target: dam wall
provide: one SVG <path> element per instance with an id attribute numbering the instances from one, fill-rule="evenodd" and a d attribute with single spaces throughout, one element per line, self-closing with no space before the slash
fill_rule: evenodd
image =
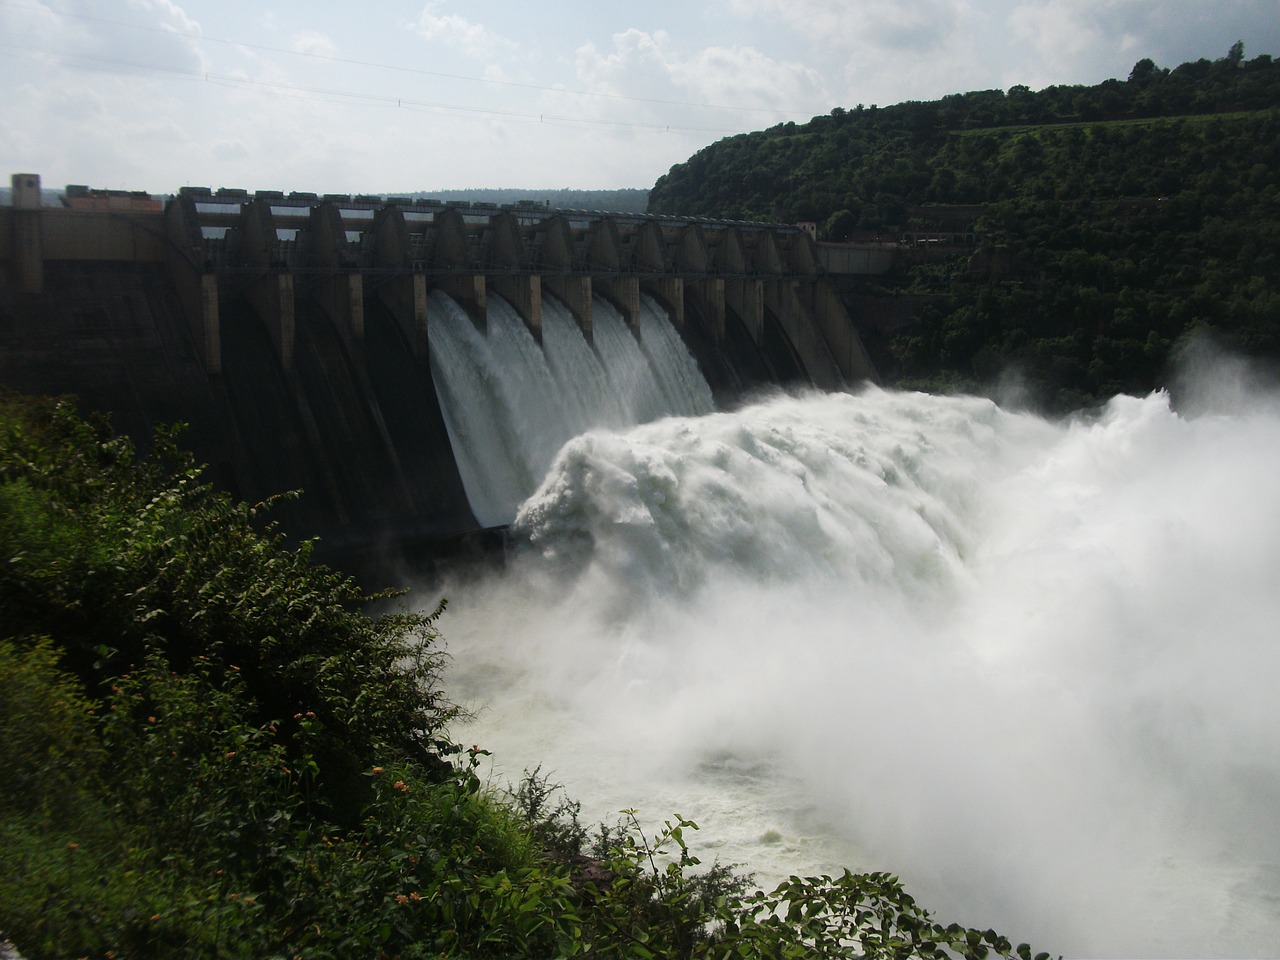
<path id="1" fill-rule="evenodd" d="M 387 545 L 464 543 L 485 533 L 470 511 L 433 382 L 431 352 L 430 291 L 444 291 L 482 331 L 489 297 L 502 296 L 540 342 L 543 298 L 552 296 L 567 307 L 590 343 L 595 300 L 615 306 L 638 338 L 641 295 L 663 304 L 721 404 L 762 383 L 805 383 L 829 390 L 875 376 L 855 330 L 833 294 L 808 236 L 789 227 L 525 208 L 499 208 L 362 198 L 187 190 L 157 210 L 26 207 L 0 207 L 0 386 L 28 393 L 76 395 L 83 412 L 103 412 L 144 446 L 157 424 L 187 423 L 186 441 L 214 483 L 251 502 L 300 489 L 298 500 L 278 504 L 271 513 L 288 533 L 319 538 L 321 552 L 375 551 Z"/>

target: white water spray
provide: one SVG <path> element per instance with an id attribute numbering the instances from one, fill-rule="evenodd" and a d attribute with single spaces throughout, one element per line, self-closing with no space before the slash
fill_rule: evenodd
<path id="1" fill-rule="evenodd" d="M 481 712 L 471 738 L 495 750 L 501 781 L 541 762 L 598 819 L 635 805 L 655 820 L 679 812 L 703 825 L 699 851 L 756 869 L 763 884 L 789 873 L 839 869 L 892 870 L 938 915 L 1076 956 L 1269 955 L 1280 942 L 1280 700 L 1272 689 L 1280 670 L 1280 485 L 1275 484 L 1280 414 L 1258 403 L 1189 418 L 1172 413 L 1165 396 L 1116 399 L 1097 420 L 1060 425 L 1002 411 L 989 402 L 878 392 L 779 398 L 732 413 L 661 421 L 622 432 L 591 432 L 569 441 L 515 523 L 525 548 L 499 580 L 453 587 L 444 631 L 456 660 L 448 689 Z"/>
<path id="2" fill-rule="evenodd" d="M 694 362 L 661 309 L 647 296 L 641 299 L 641 347 L 614 306 L 597 297 L 592 306 L 594 347 L 587 342 L 567 308 L 549 295 L 543 298 L 543 346 L 539 345 L 512 306 L 497 294 L 488 296 L 485 334 L 480 332 L 457 302 L 437 290 L 429 295 L 432 376 L 472 511 L 483 526 L 498 526 L 511 522 L 520 503 L 535 490 L 561 446 L 570 438 L 593 428 L 623 428 L 664 416 L 702 414 L 713 409 L 712 397 Z"/>

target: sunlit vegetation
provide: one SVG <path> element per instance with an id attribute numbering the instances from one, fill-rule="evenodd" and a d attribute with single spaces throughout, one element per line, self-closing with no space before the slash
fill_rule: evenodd
<path id="1" fill-rule="evenodd" d="M 886 873 L 789 880 L 767 895 L 727 865 L 700 866 L 689 844 L 694 825 L 678 816 L 648 834 L 632 811 L 614 825 L 587 829 L 577 807 L 535 771 L 514 788 L 495 789 L 476 776 L 483 750 L 451 739 L 455 713 L 440 690 L 439 613 L 368 614 L 369 595 L 280 538 L 262 514 L 210 488 L 170 434 L 161 434 L 147 459 L 101 424 L 81 421 L 69 403 L 0 396 L 0 931 L 31 960 L 74 957 L 379 958 L 452 957 L 1032 957 L 995 932 L 939 925 Z"/>
<path id="2" fill-rule="evenodd" d="M 650 197 L 653 211 L 815 221 L 821 239 L 897 241 L 907 233 L 966 232 L 971 238 L 855 290 L 876 295 L 926 294 L 933 298 L 912 329 L 870 344 L 886 379 L 902 385 L 979 390 L 1013 371 L 1046 407 L 1060 412 L 1124 392 L 1143 393 L 1162 383 L 1170 357 L 1182 339 L 1207 332 L 1238 352 L 1280 360 L 1280 65 L 1267 55 L 1247 60 L 1239 43 L 1225 57 L 1164 69 L 1142 59 L 1127 78 L 1094 85 L 969 92 L 934 101 L 852 109 L 731 139 L 706 148 L 659 180 Z"/>

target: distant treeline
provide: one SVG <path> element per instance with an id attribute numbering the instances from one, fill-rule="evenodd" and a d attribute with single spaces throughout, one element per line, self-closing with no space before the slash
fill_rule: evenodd
<path id="1" fill-rule="evenodd" d="M 918 294 L 927 305 L 912 328 L 893 337 L 871 335 L 871 348 L 887 380 L 918 386 L 977 390 L 1014 368 L 1050 410 L 1074 409 L 1120 392 L 1143 392 L 1160 385 L 1172 350 L 1195 331 L 1210 331 L 1228 346 L 1248 354 L 1280 359 L 1280 64 L 1267 55 L 1246 61 L 1241 43 L 1224 57 L 1163 69 L 1144 58 L 1123 82 L 959 93 L 936 101 L 856 108 L 723 140 L 673 168 L 651 191 L 651 212 L 816 221 L 820 240 L 938 238 L 927 255 L 913 256 L 913 265 L 852 292 L 882 296 Z"/>
<path id="2" fill-rule="evenodd" d="M 416 198 L 430 198 L 448 201 L 459 201 L 497 204 L 536 203 L 552 208 L 596 210 L 620 213 L 642 213 L 647 209 L 649 192 L 644 189 L 590 190 L 559 189 L 541 190 L 508 188 L 504 189 L 476 189 L 415 192 L 407 195 Z"/>
<path id="3" fill-rule="evenodd" d="M 398 196 L 501 205 L 521 202 L 538 204 L 551 208 L 596 210 L 618 213 L 643 213 L 647 209 L 649 190 L 635 188 L 607 190 L 548 189 L 544 190 L 507 188 L 503 189 L 478 189 L 402 192 L 375 194 L 379 196 Z M 42 201 L 45 205 L 60 206 L 63 189 L 44 189 Z M 0 207 L 12 204 L 12 190 L 8 187 L 0 186 Z"/>
<path id="4" fill-rule="evenodd" d="M 63 191 L 59 189 L 50 189 L 46 188 L 41 190 L 41 203 L 46 206 L 60 206 Z M 9 187 L 0 187 L 0 206 L 11 206 L 13 201 L 12 198 L 12 189 Z"/>

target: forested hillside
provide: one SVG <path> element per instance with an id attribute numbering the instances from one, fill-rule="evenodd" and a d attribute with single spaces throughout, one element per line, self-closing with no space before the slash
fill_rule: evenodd
<path id="1" fill-rule="evenodd" d="M 1122 391 L 1144 392 L 1159 384 L 1177 342 L 1195 330 L 1211 330 L 1228 346 L 1256 356 L 1280 357 L 1280 200 L 1280 65 L 1266 55 L 1246 61 L 1239 43 L 1224 57 L 1163 69 L 1142 59 L 1126 80 L 1032 91 L 1024 87 L 952 95 L 937 101 L 856 108 L 719 142 L 672 169 L 651 191 L 650 211 L 817 222 L 820 240 L 901 242 L 931 235 L 929 255 L 902 256 L 903 267 L 845 292 L 884 298 L 915 294 L 916 323 L 892 334 L 868 328 L 866 338 L 887 381 L 919 386 L 981 389 L 1015 370 L 1049 410 L 1070 410 Z"/>

